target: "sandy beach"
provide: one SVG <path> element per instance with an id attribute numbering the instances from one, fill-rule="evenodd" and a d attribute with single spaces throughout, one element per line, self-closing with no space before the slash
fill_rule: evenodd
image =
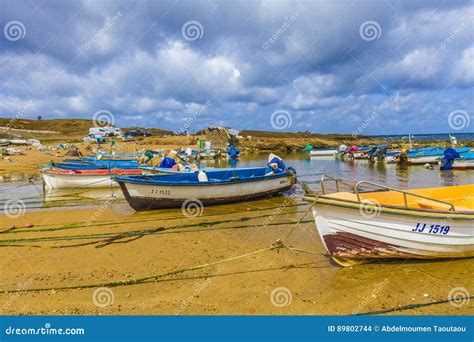
<path id="1" fill-rule="evenodd" d="M 2 314 L 89 314 L 98 315 L 121 314 L 190 315 L 194 314 L 281 315 L 293 314 L 342 315 L 369 312 L 443 300 L 454 286 L 473 288 L 474 282 L 471 276 L 474 266 L 473 260 L 458 260 L 434 262 L 406 262 L 374 263 L 351 268 L 339 268 L 325 254 L 309 214 L 296 226 L 309 206 L 297 199 L 289 203 L 283 196 L 235 205 L 205 208 L 202 216 L 193 218 L 184 217 L 180 210 L 169 210 L 135 213 L 123 202 L 104 204 L 91 208 L 30 211 L 18 218 L 0 217 L 1 239 L 0 243 L 1 279 L 0 309 Z M 446 303 L 390 313 L 451 315 L 474 314 L 474 303 L 457 307 Z M 285 249 L 264 250 L 292 231 L 284 243 L 305 252 Z M 261 252 L 221 263 L 213 263 L 257 251 Z M 210 265 L 200 269 L 171 273 L 206 264 Z"/>

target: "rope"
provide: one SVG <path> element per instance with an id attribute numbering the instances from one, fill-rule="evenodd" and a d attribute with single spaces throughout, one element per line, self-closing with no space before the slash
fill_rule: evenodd
<path id="1" fill-rule="evenodd" d="M 10 247 L 14 244 L 32 242 L 39 242 L 66 241 L 79 240 L 102 239 L 112 238 L 126 234 L 132 235 L 130 234 L 135 234 L 134 236 L 142 234 L 145 235 L 151 235 L 163 231 L 168 230 L 183 229 L 191 227 L 204 227 L 204 225 L 199 223 L 197 224 L 169 227 L 160 227 L 144 231 L 136 231 L 116 233 L 92 234 L 77 235 L 58 237 L 31 238 L 21 239 L 0 240 L 0 247 Z M 244 225 L 242 226 L 237 226 L 218 228 L 212 228 L 215 229 L 234 229 L 249 228 L 256 227 L 253 225 Z M 295 224 L 295 222 L 288 221 L 290 222 L 284 222 L 268 223 L 267 226 L 275 226 Z M 56 246 L 52 247 L 45 247 L 48 248 L 55 248 L 74 247 L 72 246 Z M 103 242 L 105 240 L 99 240 L 101 241 L 77 245 L 78 246 Z M 309 223 L 313 221 L 311 220 L 299 222 L 302 223 Z M 241 220 L 234 220 L 234 222 L 241 222 Z M 209 231 L 209 228 L 204 229 Z M 212 226 L 211 224 L 206 226 Z"/>
<path id="2" fill-rule="evenodd" d="M 53 290 L 67 290 L 91 288 L 106 287 L 113 287 L 135 285 L 159 279 L 168 276 L 191 271 L 197 270 L 227 262 L 228 262 L 255 255 L 263 252 L 283 248 L 281 244 L 275 243 L 268 247 L 252 252 L 209 263 L 207 263 L 188 268 L 184 268 L 172 271 L 150 276 L 122 281 L 94 284 L 79 285 L 62 287 L 48 288 L 19 289 L 9 290 L 0 290 L 0 294 L 23 292 L 41 292 Z"/>
<path id="3" fill-rule="evenodd" d="M 399 311 L 403 311 L 417 308 L 430 306 L 433 305 L 437 305 L 452 302 L 460 302 L 464 300 L 474 299 L 474 296 L 467 296 L 462 298 L 448 299 L 441 300 L 427 303 L 418 303 L 405 305 L 400 307 L 384 309 L 368 312 L 356 314 L 357 316 L 360 315 L 376 315 L 393 312 Z"/>
<path id="4" fill-rule="evenodd" d="M 137 223 L 175 220 L 182 219 L 186 218 L 183 216 L 168 216 L 170 217 L 155 218 L 139 220 L 130 220 L 118 222 L 112 221 L 96 221 L 99 223 L 87 225 L 83 224 L 76 224 L 74 223 L 61 226 L 61 227 L 41 229 L 25 229 L 16 231 L 20 233 L 29 232 L 36 232 L 55 231 L 72 229 L 88 227 L 97 227 L 111 225 L 119 225 L 133 223 Z M 275 206 L 262 209 L 252 209 L 253 212 L 261 211 L 265 211 L 282 207 L 280 206 Z M 222 216 L 223 213 L 218 213 L 214 214 L 211 214 L 199 216 L 199 218 L 203 218 L 217 216 Z M 290 208 L 294 207 L 307 206 L 307 203 L 301 203 L 294 205 L 288 205 L 284 208 Z M 239 217 L 240 220 L 245 219 L 249 219 L 265 217 L 268 215 L 261 215 L 248 218 L 246 217 Z M 224 213 L 225 214 L 248 213 L 247 210 L 242 210 L 240 211 L 234 211 L 230 213 Z M 226 221 L 203 221 L 207 223 L 213 224 Z M 34 227 L 39 227 L 50 226 L 48 225 L 39 225 L 39 224 Z M 282 216 L 288 213 L 284 213 L 283 214 L 279 214 L 276 216 Z M 28 228 L 26 227 L 16 227 L 19 228 Z"/>

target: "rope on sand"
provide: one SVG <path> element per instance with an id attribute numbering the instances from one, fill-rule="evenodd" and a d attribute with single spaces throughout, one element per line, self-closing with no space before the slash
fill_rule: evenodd
<path id="1" fill-rule="evenodd" d="M 426 303 L 420 303 L 410 304 L 398 307 L 378 310 L 374 311 L 356 314 L 356 316 L 365 315 L 377 315 L 382 314 L 399 311 L 402 311 L 424 307 L 452 302 L 460 302 L 466 300 L 474 299 L 474 296 L 465 296 L 467 297 L 447 299 Z"/>
<path id="2" fill-rule="evenodd" d="M 63 287 L 45 288 L 24 289 L 4 290 L 0 290 L 0 294 L 23 292 L 41 292 L 55 290 L 54 291 L 92 288 L 105 287 L 114 287 L 140 284 L 151 281 L 155 281 L 161 278 L 182 273 L 189 271 L 193 271 L 216 265 L 223 263 L 232 261 L 251 256 L 268 251 L 283 248 L 285 247 L 279 243 L 275 243 L 270 246 L 256 251 L 237 256 L 232 257 L 225 259 L 199 265 L 193 267 L 185 268 L 150 276 L 122 281 L 111 282 L 99 284 L 90 284 L 70 286 Z"/>
<path id="3" fill-rule="evenodd" d="M 268 251 L 274 250 L 287 249 L 291 251 L 302 252 L 321 255 L 325 255 L 319 253 L 307 251 L 289 246 L 286 245 L 282 239 L 278 239 L 268 247 L 252 252 L 241 255 L 228 258 L 221 260 L 192 267 L 180 269 L 174 271 L 166 272 L 161 274 L 123 281 L 112 282 L 99 284 L 93 284 L 79 285 L 56 288 L 40 288 L 30 289 L 0 290 L 0 294 L 4 293 L 25 292 L 35 292 L 55 290 L 67 290 L 102 287 L 113 287 L 133 285 L 141 284 L 145 282 L 156 281 L 163 277 L 201 269 L 223 263 L 233 261 Z M 137 239 L 145 235 L 145 231 L 140 234 L 133 235 L 129 233 L 116 235 L 106 240 L 101 241 L 102 245 L 97 245 L 103 247 L 119 239 L 135 236 Z M 296 222 L 296 226 L 303 222 L 303 220 L 309 211 L 308 209 L 303 216 Z M 294 227 L 284 236 L 286 238 L 294 231 L 295 227 Z"/>
<path id="4" fill-rule="evenodd" d="M 149 235 L 160 231 L 167 230 L 182 229 L 200 227 L 210 227 L 225 223 L 237 223 L 267 217 L 267 215 L 257 215 L 259 216 L 247 217 L 240 217 L 232 219 L 213 221 L 207 221 L 190 224 L 179 225 L 166 227 L 160 227 L 147 230 L 142 230 L 128 231 L 117 233 L 88 234 L 64 236 L 60 237 L 42 237 L 32 238 L 16 239 L 0 240 L 0 247 L 5 247 L 12 243 L 19 244 L 17 243 L 40 242 L 73 240 L 90 239 L 98 238 L 102 239 L 107 238 L 112 238 L 115 236 L 125 234 L 140 234 Z M 297 225 L 301 223 L 308 223 L 312 221 L 303 221 L 301 219 L 297 222 L 283 222 L 267 223 L 266 226 L 281 225 L 285 224 L 290 225 Z M 282 213 L 275 216 L 283 216 L 288 215 L 288 213 Z M 224 229 L 234 228 L 232 227 L 225 227 Z M 238 229 L 242 227 L 234 227 Z"/>

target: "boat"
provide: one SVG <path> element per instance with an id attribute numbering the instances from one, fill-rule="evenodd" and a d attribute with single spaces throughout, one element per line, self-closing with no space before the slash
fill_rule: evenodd
<path id="1" fill-rule="evenodd" d="M 149 174 L 147 175 L 153 174 L 157 175 L 172 174 L 178 174 L 194 172 L 201 170 L 206 172 L 206 173 L 218 171 L 233 171 L 237 168 L 219 168 L 207 167 L 192 171 L 187 167 L 182 171 L 178 171 L 177 169 L 173 168 L 163 168 L 143 165 L 139 167 L 143 172 L 145 174 Z M 239 168 L 239 170 L 253 169 L 255 168 Z"/>
<path id="2" fill-rule="evenodd" d="M 423 164 L 430 163 L 428 164 L 438 163 L 439 159 L 443 157 L 444 151 L 446 149 L 440 148 L 424 151 L 414 152 L 410 151 L 407 155 L 408 161 L 411 164 Z M 470 151 L 470 147 L 461 147 L 454 150 L 460 154 L 466 153 Z"/>
<path id="3" fill-rule="evenodd" d="M 60 168 L 79 169 L 83 169 L 106 168 L 110 169 L 113 168 L 135 168 L 135 169 L 139 168 L 139 163 L 135 160 L 113 160 L 91 159 L 93 160 L 85 159 L 65 159 L 63 163 L 55 163 L 55 166 Z"/>
<path id="4" fill-rule="evenodd" d="M 456 158 L 453 163 L 451 169 L 457 170 L 461 170 L 474 169 L 474 152 L 466 152 L 468 153 L 464 153 L 459 157 L 461 158 Z"/>
<path id="5" fill-rule="evenodd" d="M 309 151 L 311 156 L 309 157 L 331 156 L 335 156 L 338 151 L 337 148 L 315 148 Z"/>
<path id="6" fill-rule="evenodd" d="M 123 176 L 113 178 L 119 184 L 126 199 L 132 208 L 138 211 L 155 209 L 179 207 L 191 200 L 204 206 L 246 201 L 279 194 L 290 189 L 295 183 L 295 175 L 287 171 L 279 174 L 273 173 L 272 169 L 264 167 L 255 168 L 218 170 L 207 173 L 208 181 L 199 181 L 200 172 L 163 175 L 139 176 Z"/>
<path id="7" fill-rule="evenodd" d="M 141 175 L 142 171 L 138 169 L 117 169 L 73 170 L 56 168 L 42 169 L 42 175 L 44 183 L 49 189 L 66 188 L 90 188 L 113 187 L 117 187 L 118 185 L 112 178 L 119 175 Z"/>
<path id="8" fill-rule="evenodd" d="M 313 204 L 313 214 L 318 232 L 329 255 L 341 266 L 352 266 L 378 259 L 410 258 L 419 259 L 463 258 L 474 256 L 474 184 L 445 187 L 401 190 L 365 181 L 352 185 L 338 179 L 324 176 L 321 182 L 322 194 L 318 196 L 312 194 L 304 198 Z M 327 180 L 336 181 L 336 193 L 326 194 L 324 190 L 329 185 L 324 185 Z M 339 191 L 342 185 L 351 185 L 353 191 Z M 373 191 L 367 190 L 373 187 Z"/>

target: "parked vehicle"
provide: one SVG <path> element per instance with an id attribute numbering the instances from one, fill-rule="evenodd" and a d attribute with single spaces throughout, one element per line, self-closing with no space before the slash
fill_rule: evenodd
<path id="1" fill-rule="evenodd" d="M 141 129 L 133 129 L 135 130 L 131 130 L 125 133 L 125 138 L 130 137 L 138 137 L 140 136 L 145 137 L 149 137 L 153 134 L 145 130 Z"/>

